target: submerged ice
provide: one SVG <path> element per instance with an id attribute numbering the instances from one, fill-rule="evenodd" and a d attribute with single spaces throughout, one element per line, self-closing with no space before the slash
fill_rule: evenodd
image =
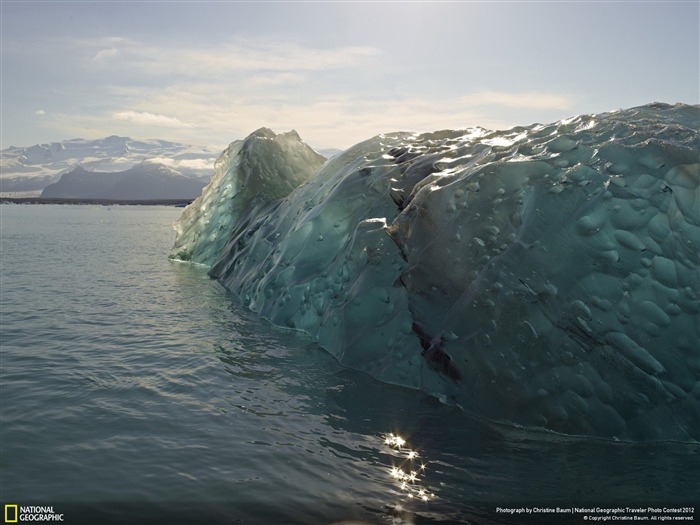
<path id="1" fill-rule="evenodd" d="M 356 145 L 323 164 L 297 136 L 260 131 L 230 147 L 218 162 L 215 178 L 179 221 L 173 257 L 211 265 L 210 273 L 247 306 L 276 324 L 307 332 L 341 362 L 385 381 L 421 389 L 474 414 L 494 420 L 570 434 L 634 440 L 700 440 L 700 196 L 698 106 L 654 104 L 627 110 L 493 132 L 478 128 L 421 134 L 399 133 L 381 135 Z M 252 147 L 261 133 L 267 147 Z"/>

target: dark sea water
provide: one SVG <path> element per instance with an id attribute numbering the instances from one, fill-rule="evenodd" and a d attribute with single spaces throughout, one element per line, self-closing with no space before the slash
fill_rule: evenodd
<path id="1" fill-rule="evenodd" d="M 365 374 L 342 368 L 304 335 L 277 329 L 241 307 L 203 268 L 172 262 L 166 257 L 175 237 L 171 225 L 182 210 L 168 207 L 0 205 L 1 405 L 0 503 L 51 507 L 69 523 L 181 523 L 328 524 L 346 520 L 373 523 L 588 523 L 596 513 L 555 513 L 557 508 L 693 507 L 700 520 L 700 447 L 691 444 L 665 443 L 640 445 L 568 438 L 495 425 L 473 418 L 422 393 L 377 382 Z M 385 442 L 391 432 L 407 441 L 400 449 Z M 496 511 L 498 507 L 533 511 L 524 515 Z M 401 480 L 394 467 L 416 478 Z M 613 516 L 632 516 L 627 509 Z"/>

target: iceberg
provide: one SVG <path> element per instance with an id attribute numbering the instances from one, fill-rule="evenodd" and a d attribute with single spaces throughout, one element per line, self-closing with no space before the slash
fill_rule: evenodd
<path id="1" fill-rule="evenodd" d="M 390 133 L 371 138 L 304 172 L 276 167 L 270 157 L 247 158 L 246 163 L 287 191 L 263 192 L 254 172 L 233 182 L 221 174 L 236 163 L 221 156 L 214 179 L 178 222 L 178 238 L 171 256 L 208 265 L 211 273 L 246 306 L 279 326 L 305 331 L 342 363 L 387 382 L 423 390 L 474 415 L 494 421 L 565 434 L 632 441 L 700 440 L 700 163 L 700 106 L 657 104 L 494 132 L 479 128 L 422 133 Z M 290 156 L 305 161 L 313 157 L 296 138 Z"/>

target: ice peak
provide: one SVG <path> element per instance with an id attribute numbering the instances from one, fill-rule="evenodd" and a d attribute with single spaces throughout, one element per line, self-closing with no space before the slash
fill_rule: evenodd
<path id="1" fill-rule="evenodd" d="M 280 140 L 284 139 L 293 140 L 301 142 L 302 140 L 297 131 L 293 129 L 289 131 L 280 133 L 278 134 L 269 128 L 265 127 L 261 127 L 249 135 L 245 140 L 250 140 L 255 138 L 259 138 L 271 140 Z"/>
<path id="2" fill-rule="evenodd" d="M 317 153 L 302 141 L 296 131 L 278 134 L 263 126 L 242 140 L 232 142 L 216 161 L 214 177 L 203 191 L 202 195 L 187 208 L 176 225 L 177 239 L 171 254 L 172 258 L 191 261 L 206 265 L 213 264 L 232 232 L 242 214 L 251 206 L 261 206 L 285 197 L 295 188 L 305 181 L 325 162 L 325 158 Z"/>
<path id="3" fill-rule="evenodd" d="M 259 138 L 272 139 L 276 137 L 276 133 L 270 129 L 266 127 L 261 127 L 249 135 L 247 138 Z"/>

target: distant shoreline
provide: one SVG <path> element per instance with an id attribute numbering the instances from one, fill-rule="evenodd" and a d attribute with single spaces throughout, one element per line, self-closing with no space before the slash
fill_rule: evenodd
<path id="1" fill-rule="evenodd" d="M 160 199 L 138 200 L 89 199 L 53 198 L 29 197 L 1 197 L 0 203 L 29 204 L 51 204 L 84 205 L 157 205 L 184 207 L 191 203 L 195 199 Z"/>

